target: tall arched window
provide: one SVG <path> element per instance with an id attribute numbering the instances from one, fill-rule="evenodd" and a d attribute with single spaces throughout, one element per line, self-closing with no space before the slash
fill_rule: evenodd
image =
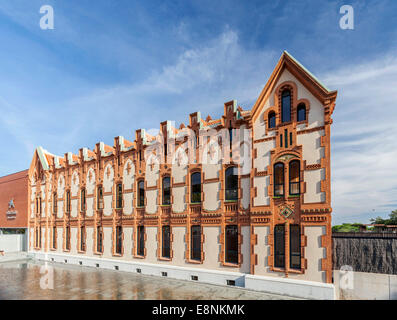
<path id="1" fill-rule="evenodd" d="M 276 117 L 275 112 L 271 111 L 270 113 L 269 111 L 268 118 L 268 128 L 275 128 L 276 124 Z"/>
<path id="2" fill-rule="evenodd" d="M 291 121 L 291 94 L 289 90 L 285 90 L 282 92 L 281 103 L 282 121 L 283 122 L 287 122 Z"/>
<path id="3" fill-rule="evenodd" d="M 297 110 L 297 119 L 298 123 L 300 121 L 305 121 L 306 119 L 306 107 L 304 103 L 302 103 L 298 105 Z"/>
<path id="4" fill-rule="evenodd" d="M 162 181 L 162 190 L 163 194 L 162 199 L 162 204 L 165 205 L 170 205 L 171 203 L 171 192 L 170 181 L 170 177 L 164 177 Z"/>
<path id="5" fill-rule="evenodd" d="M 191 174 L 191 203 L 197 203 L 201 202 L 201 174 L 200 172 L 196 172 Z"/>
<path id="6" fill-rule="evenodd" d="M 274 196 L 283 196 L 284 194 L 284 164 L 282 163 L 276 163 L 274 166 Z"/>
<path id="7" fill-rule="evenodd" d="M 230 200 L 234 201 L 238 199 L 238 168 L 236 167 L 231 167 L 226 170 L 225 175 L 225 200 Z"/>
<path id="8" fill-rule="evenodd" d="M 117 194 L 116 207 L 118 208 L 122 208 L 123 206 L 123 197 L 122 184 L 118 184 L 117 187 Z"/>
<path id="9" fill-rule="evenodd" d="M 289 191 L 290 195 L 299 195 L 300 193 L 300 163 L 298 160 L 294 160 L 289 163 Z"/>
<path id="10" fill-rule="evenodd" d="M 138 183 L 138 205 L 139 207 L 143 207 L 145 204 L 145 196 L 144 181 L 142 180 L 141 179 Z"/>

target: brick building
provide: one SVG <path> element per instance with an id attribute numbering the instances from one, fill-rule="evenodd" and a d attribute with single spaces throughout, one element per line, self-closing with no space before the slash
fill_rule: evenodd
<path id="1" fill-rule="evenodd" d="M 28 169 L 20 172 L 14 173 L 0 178 L 0 232 L 8 231 L 9 233 L 20 229 L 28 229 Z"/>
<path id="2" fill-rule="evenodd" d="M 57 261 L 112 268 L 190 279 L 194 277 L 204 281 L 223 284 L 230 283 L 253 288 L 263 281 L 271 284 L 262 287 L 279 288 L 283 292 L 295 288 L 299 296 L 322 289 L 325 295 L 332 286 L 331 222 L 330 130 L 337 92 L 328 89 L 295 59 L 289 53 L 284 52 L 255 104 L 246 111 L 233 100 L 225 103 L 223 107 L 224 114 L 218 119 L 202 118 L 200 112 L 191 113 L 186 124 L 175 125 L 170 121 L 161 122 L 158 136 L 149 135 L 144 129 L 136 130 L 133 142 L 117 136 L 112 147 L 99 142 L 92 151 L 83 147 L 78 154 L 67 153 L 57 157 L 39 146 L 34 154 L 29 171 L 30 218 L 29 225 L 29 251 L 36 256 Z"/>

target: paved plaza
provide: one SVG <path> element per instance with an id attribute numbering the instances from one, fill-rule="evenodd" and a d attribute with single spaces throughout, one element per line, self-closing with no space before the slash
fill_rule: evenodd
<path id="1" fill-rule="evenodd" d="M 0 262 L 0 299 L 22 299 L 26 300 L 39 299 L 51 299 L 56 300 L 60 299 L 73 300 L 110 300 L 114 299 L 121 300 L 161 299 L 182 300 L 209 300 L 216 299 L 227 300 L 231 299 L 252 300 L 266 300 L 293 299 L 288 297 L 252 291 L 240 288 L 212 285 L 157 277 L 125 272 L 99 269 L 54 263 L 48 263 L 53 269 L 53 281 L 54 289 L 41 289 L 40 282 L 45 274 L 42 268 L 45 262 L 26 260 L 9 262 Z"/>

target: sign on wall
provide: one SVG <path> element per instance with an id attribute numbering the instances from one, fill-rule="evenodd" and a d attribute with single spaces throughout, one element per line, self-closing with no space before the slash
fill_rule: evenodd
<path id="1" fill-rule="evenodd" d="M 8 209 L 6 213 L 7 220 L 12 220 L 16 219 L 17 211 L 15 208 L 14 199 L 11 199 L 8 204 Z"/>

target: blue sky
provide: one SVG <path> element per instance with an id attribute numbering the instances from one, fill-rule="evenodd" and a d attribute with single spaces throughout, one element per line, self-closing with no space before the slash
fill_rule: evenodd
<path id="1" fill-rule="evenodd" d="M 384 216 L 397 207 L 397 125 L 397 28 L 394 22 L 397 10 L 397 2 L 393 0 L 375 1 L 186 1 L 78 0 L 1 0 L 0 5 L 0 38 L 2 42 L 0 53 L 0 176 L 28 168 L 35 146 L 40 145 L 54 154 L 62 155 L 69 151 L 76 153 L 80 147 L 92 148 L 99 140 L 113 146 L 113 137 L 121 135 L 132 141 L 137 128 L 158 128 L 160 121 L 187 122 L 188 114 L 197 110 L 215 117 L 221 114 L 224 102 L 234 99 L 245 109 L 251 108 L 283 51 L 287 50 L 329 87 L 339 91 L 332 129 L 332 194 L 334 223 L 351 222 L 367 222 L 370 217 Z M 339 26 L 339 8 L 346 3 L 352 5 L 355 11 L 355 30 L 342 30 Z M 52 5 L 55 13 L 55 30 L 40 30 L 40 7 L 47 4 Z"/>

